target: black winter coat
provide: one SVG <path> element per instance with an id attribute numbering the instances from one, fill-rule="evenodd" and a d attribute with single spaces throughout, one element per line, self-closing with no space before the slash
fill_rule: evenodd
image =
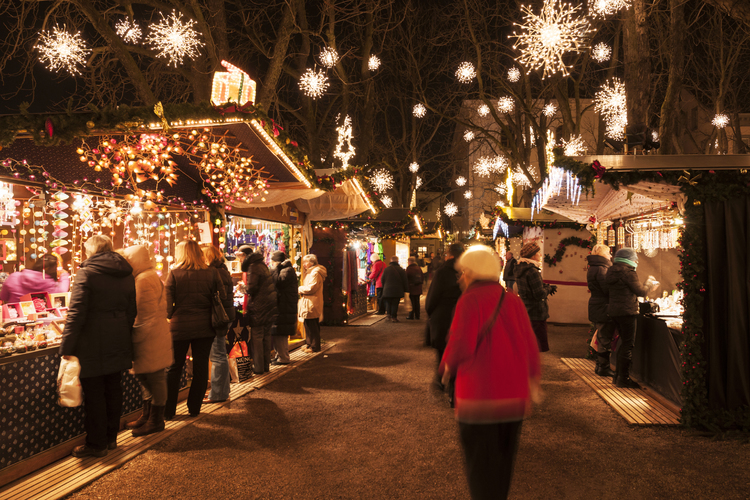
<path id="1" fill-rule="evenodd" d="M 636 315 L 640 312 L 637 297 L 645 297 L 649 291 L 641 285 L 634 267 L 621 262 L 615 262 L 608 271 L 605 280 L 609 293 L 609 300 L 608 313 L 610 317 Z"/>
<path id="2" fill-rule="evenodd" d="M 609 299 L 609 295 L 605 279 L 607 272 L 612 264 L 610 260 L 600 255 L 588 255 L 587 259 L 589 267 L 587 273 L 587 284 L 591 294 L 588 304 L 588 317 L 590 322 L 595 323 L 605 323 L 608 319 L 607 310 Z"/>
<path id="3" fill-rule="evenodd" d="M 222 284 L 223 284 L 225 296 L 222 301 L 222 304 L 230 320 L 230 324 L 235 321 L 236 313 L 234 303 L 234 284 L 230 273 L 224 262 L 214 261 L 209 267 L 217 270 Z M 227 332 L 217 332 L 217 335 L 224 336 Z"/>
<path id="4" fill-rule="evenodd" d="M 396 262 L 390 262 L 384 271 L 382 276 L 383 292 L 382 297 L 387 298 L 403 297 L 409 290 L 407 275 L 405 270 Z"/>
<path id="5" fill-rule="evenodd" d="M 246 290 L 246 314 L 251 320 L 251 326 L 271 325 L 275 323 L 278 311 L 276 289 L 271 274 L 263 260 L 263 255 L 259 253 L 253 253 L 242 262 L 242 271 L 247 275 Z"/>
<path id="6" fill-rule="evenodd" d="M 426 298 L 425 309 L 429 317 L 429 325 L 431 346 L 443 351 L 446 347 L 448 334 L 455 310 L 456 305 L 461 295 L 461 291 L 458 281 L 458 273 L 455 268 L 455 259 L 449 259 L 435 273 Z"/>
<path id="7" fill-rule="evenodd" d="M 276 327 L 273 334 L 281 336 L 291 336 L 296 334 L 298 303 L 298 278 L 290 260 L 287 259 L 271 270 L 271 275 L 276 288 L 278 311 L 278 315 L 276 321 Z"/>
<path id="8" fill-rule="evenodd" d="M 133 361 L 132 328 L 137 314 L 135 285 L 132 268 L 125 258 L 115 252 L 102 252 L 94 255 L 83 262 L 75 276 L 60 352 L 62 356 L 68 355 L 78 357 L 81 367 L 80 378 L 86 378 L 99 376 L 130 369 Z"/>
<path id="9" fill-rule="evenodd" d="M 546 321 L 549 317 L 549 311 L 547 299 L 550 291 L 550 286 L 544 283 L 541 276 L 540 268 L 525 260 L 523 260 L 515 266 L 515 276 L 518 293 L 527 309 L 528 314 L 531 321 Z"/>
<path id="10" fill-rule="evenodd" d="M 225 292 L 216 268 L 210 268 L 191 270 L 176 268 L 171 270 L 166 280 L 165 289 L 167 293 L 167 316 L 170 320 L 170 330 L 173 340 L 186 340 L 216 336 L 217 332 L 213 330 L 211 318 L 212 314 L 213 297 L 216 291 Z"/>
<path id="11" fill-rule="evenodd" d="M 422 286 L 424 278 L 423 273 L 420 267 L 415 263 L 408 266 L 406 270 L 410 295 L 422 295 Z"/>

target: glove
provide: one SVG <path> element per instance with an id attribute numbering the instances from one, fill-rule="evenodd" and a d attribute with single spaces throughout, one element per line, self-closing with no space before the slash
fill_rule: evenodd
<path id="1" fill-rule="evenodd" d="M 556 292 L 558 287 L 555 285 L 550 285 L 549 291 L 549 295 L 554 295 Z"/>

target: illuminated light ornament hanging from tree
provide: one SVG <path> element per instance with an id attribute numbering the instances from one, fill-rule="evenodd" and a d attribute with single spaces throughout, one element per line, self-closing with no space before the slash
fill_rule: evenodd
<path id="1" fill-rule="evenodd" d="M 72 34 L 65 31 L 65 26 L 61 30 L 58 26 L 54 26 L 51 33 L 42 32 L 38 43 L 34 48 L 38 50 L 40 54 L 39 58 L 42 63 L 46 65 L 49 69 L 57 72 L 61 69 L 65 69 L 72 74 L 80 74 L 79 66 L 85 65 L 86 58 L 91 52 L 79 33 Z"/>
<path id="2" fill-rule="evenodd" d="M 526 175 L 523 171 L 520 166 L 516 165 L 513 169 L 512 174 L 512 181 L 514 185 L 525 188 L 531 187 L 531 183 Z"/>
<path id="3" fill-rule="evenodd" d="M 487 116 L 490 112 L 490 109 L 488 105 L 484 104 L 482 104 L 477 110 L 479 116 L 483 117 Z"/>
<path id="4" fill-rule="evenodd" d="M 415 189 L 419 189 L 422 186 L 423 182 L 423 178 L 419 176 L 416 178 Z"/>
<path id="5" fill-rule="evenodd" d="M 718 114 L 713 118 L 711 123 L 716 127 L 720 129 L 724 128 L 728 125 L 730 121 L 729 117 L 725 114 Z"/>
<path id="6" fill-rule="evenodd" d="M 475 136 L 474 132 L 470 130 L 466 130 L 463 135 L 464 140 L 467 142 L 468 142 L 472 141 L 475 137 Z"/>
<path id="7" fill-rule="evenodd" d="M 612 52 L 610 46 L 603 42 L 598 44 L 593 48 L 592 53 L 592 57 L 596 62 L 601 63 L 605 62 L 610 60 Z"/>
<path id="8" fill-rule="evenodd" d="M 590 15 L 594 18 L 603 18 L 614 15 L 622 9 L 629 9 L 631 5 L 630 0 L 590 0 L 588 1 Z"/>
<path id="9" fill-rule="evenodd" d="M 540 15 L 535 14 L 529 5 L 520 7 L 525 16 L 524 24 L 515 24 L 522 29 L 520 34 L 515 32 L 509 37 L 515 37 L 517 41 L 513 48 L 521 51 L 521 55 L 516 59 L 524 66 L 531 70 L 542 69 L 542 79 L 560 72 L 565 76 L 569 74 L 568 69 L 562 58 L 567 52 L 581 52 L 587 48 L 588 38 L 591 28 L 589 21 L 586 17 L 577 15 L 581 7 L 572 5 L 559 0 L 545 0 Z"/>
<path id="10" fill-rule="evenodd" d="M 502 96 L 498 101 L 497 106 L 499 111 L 503 113 L 509 113 L 513 112 L 515 104 L 513 98 L 508 96 Z"/>
<path id="11" fill-rule="evenodd" d="M 394 179 L 390 172 L 386 170 L 381 168 L 373 172 L 372 176 L 370 178 L 370 182 L 374 189 L 378 192 L 384 192 L 392 188 L 394 184 Z"/>
<path id="12" fill-rule="evenodd" d="M 166 18 L 160 13 L 162 20 L 149 26 L 150 32 L 146 41 L 157 53 L 157 57 L 168 58 L 168 64 L 176 67 L 183 64 L 185 57 L 192 60 L 199 56 L 198 48 L 206 45 L 198 39 L 198 32 L 192 28 L 196 24 L 194 20 L 182 21 L 182 14 L 175 11 Z"/>
<path id="13" fill-rule="evenodd" d="M 314 99 L 320 98 L 329 87 L 328 78 L 321 69 L 317 72 L 312 69 L 308 69 L 300 78 L 299 86 L 305 95 Z"/>
<path id="14" fill-rule="evenodd" d="M 502 184 L 497 184 L 493 189 L 499 194 L 505 194 L 507 190 L 506 186 Z"/>
<path id="15" fill-rule="evenodd" d="M 333 156 L 341 160 L 343 169 L 348 169 L 350 160 L 355 154 L 355 149 L 352 144 L 352 125 L 350 117 L 347 115 L 344 120 L 344 122 L 341 126 L 337 128 L 338 136 L 338 141 Z"/>
<path id="16" fill-rule="evenodd" d="M 475 68 L 473 64 L 469 62 L 462 62 L 459 66 L 455 73 L 456 77 L 460 83 L 466 84 L 470 83 L 476 76 L 476 72 Z"/>
<path id="17" fill-rule="evenodd" d="M 458 186 L 462 187 L 467 184 L 467 180 L 465 177 L 461 176 L 459 176 L 455 181 Z"/>
<path id="18" fill-rule="evenodd" d="M 380 198 L 380 200 L 384 207 L 389 208 L 391 208 L 393 204 L 393 201 L 391 197 L 387 196 L 384 196 Z"/>
<path id="19" fill-rule="evenodd" d="M 458 212 L 458 208 L 456 204 L 452 202 L 447 202 L 444 208 L 444 213 L 449 217 L 454 217 Z"/>
<path id="20" fill-rule="evenodd" d="M 564 156 L 581 156 L 586 154 L 587 150 L 586 146 L 581 135 L 572 136 L 569 141 L 562 140 L 562 146 L 564 150 Z"/>
<path id="21" fill-rule="evenodd" d="M 471 199 L 473 196 L 473 194 L 471 190 L 466 190 L 464 193 L 464 198 L 467 199 Z"/>
<path id="22" fill-rule="evenodd" d="M 543 109 L 543 113 L 546 117 L 550 118 L 554 116 L 556 114 L 557 110 L 556 106 L 551 103 L 549 103 L 545 105 Z"/>
<path id="23" fill-rule="evenodd" d="M 322 65 L 330 69 L 334 67 L 339 60 L 339 56 L 336 50 L 330 47 L 325 47 L 319 55 L 319 59 Z"/>
<path id="24" fill-rule="evenodd" d="M 371 55 L 368 62 L 368 69 L 371 71 L 375 71 L 380 67 L 381 63 L 381 61 L 378 56 L 374 55 Z"/>
<path id="25" fill-rule="evenodd" d="M 483 177 L 488 177 L 494 173 L 498 173 L 503 170 L 508 166 L 508 160 L 502 156 L 496 156 L 494 157 L 484 156 L 479 158 L 473 166 L 473 169 L 476 174 Z"/>
<path id="26" fill-rule="evenodd" d="M 627 101 L 624 82 L 614 77 L 611 81 L 607 81 L 595 95 L 595 110 L 599 112 L 605 119 L 606 125 L 605 135 L 610 138 L 616 140 L 623 140 L 625 137 L 625 128 L 627 124 Z"/>
<path id="27" fill-rule="evenodd" d="M 216 105 L 226 103 L 232 101 L 240 105 L 243 105 L 248 102 L 254 102 L 256 93 L 256 84 L 247 73 L 226 61 L 222 60 L 220 64 L 228 70 L 226 72 L 218 71 L 214 73 L 212 84 L 212 92 L 211 101 Z"/>
<path id="28" fill-rule="evenodd" d="M 417 103 L 413 108 L 413 116 L 414 116 L 418 118 L 423 118 L 426 114 L 426 107 L 421 103 Z"/>
<path id="29" fill-rule="evenodd" d="M 515 83 L 519 81 L 521 76 L 520 70 L 516 67 L 513 67 L 508 70 L 507 74 L 507 78 L 510 82 Z"/>
<path id="30" fill-rule="evenodd" d="M 139 25 L 127 18 L 122 18 L 115 26 L 115 30 L 117 34 L 125 43 L 134 44 L 139 43 L 142 36 L 142 32 Z"/>
<path id="31" fill-rule="evenodd" d="M 419 171 L 420 165 L 416 162 L 412 162 L 409 166 L 409 171 L 413 173 L 417 173 Z"/>

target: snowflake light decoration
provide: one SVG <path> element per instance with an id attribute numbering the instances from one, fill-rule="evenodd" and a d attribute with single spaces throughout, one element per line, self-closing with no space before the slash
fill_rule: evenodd
<path id="1" fill-rule="evenodd" d="M 484 156 L 479 158 L 473 166 L 474 172 L 483 177 L 488 177 L 493 173 L 498 173 L 508 167 L 508 160 L 502 156 L 496 156 L 492 157 L 488 156 Z"/>
<path id="2" fill-rule="evenodd" d="M 521 168 L 518 165 L 513 168 L 512 173 L 512 183 L 516 185 L 516 186 L 530 188 L 531 184 L 528 178 Z"/>
<path id="3" fill-rule="evenodd" d="M 464 198 L 467 199 L 471 199 L 473 196 L 473 192 L 470 190 L 466 190 L 464 193 Z"/>
<path id="4" fill-rule="evenodd" d="M 157 53 L 157 57 L 169 58 L 168 64 L 176 67 L 182 64 L 185 58 L 194 59 L 199 55 L 198 48 L 206 45 L 198 39 L 198 33 L 192 28 L 196 21 L 190 20 L 183 22 L 181 13 L 173 11 L 169 18 L 160 13 L 162 20 L 149 26 L 150 32 L 146 41 Z"/>
<path id="5" fill-rule="evenodd" d="M 545 116 L 549 118 L 553 117 L 556 113 L 557 109 L 555 105 L 551 103 L 549 103 L 544 106 L 543 111 L 542 111 Z"/>
<path id="6" fill-rule="evenodd" d="M 326 47 L 319 53 L 319 59 L 322 65 L 330 69 L 334 67 L 339 60 L 339 56 L 336 50 L 330 47 Z"/>
<path id="7" fill-rule="evenodd" d="M 368 62 L 368 69 L 371 71 L 376 71 L 380 66 L 381 62 L 377 55 L 371 55 Z"/>
<path id="8" fill-rule="evenodd" d="M 465 177 L 461 176 L 459 176 L 455 181 L 458 186 L 462 187 L 467 183 L 467 179 Z"/>
<path id="9" fill-rule="evenodd" d="M 140 27 L 135 22 L 123 17 L 116 25 L 115 30 L 118 36 L 126 43 L 135 44 L 140 41 L 142 34 Z"/>
<path id="10" fill-rule="evenodd" d="M 598 44 L 593 48 L 592 53 L 592 57 L 596 62 L 601 63 L 608 61 L 611 58 L 612 50 L 607 44 L 602 42 Z"/>
<path id="11" fill-rule="evenodd" d="M 482 104 L 478 109 L 477 111 L 479 115 L 479 116 L 483 117 L 487 116 L 490 112 L 490 109 L 488 105 L 484 104 Z"/>
<path id="12" fill-rule="evenodd" d="M 502 96 L 498 101 L 497 107 L 500 112 L 505 113 L 509 113 L 513 112 L 515 104 L 513 98 L 509 96 Z"/>
<path id="13" fill-rule="evenodd" d="M 392 198 L 388 196 L 384 196 L 380 198 L 380 200 L 384 207 L 389 208 L 391 208 L 393 204 Z"/>
<path id="14" fill-rule="evenodd" d="M 374 189 L 378 192 L 384 192 L 392 188 L 394 184 L 394 179 L 390 172 L 382 168 L 375 171 L 370 178 L 370 182 Z"/>
<path id="15" fill-rule="evenodd" d="M 515 83 L 519 81 L 521 75 L 520 71 L 517 67 L 513 67 L 508 70 L 507 74 L 507 78 L 510 82 Z"/>
<path id="16" fill-rule="evenodd" d="M 586 146 L 581 135 L 576 136 L 572 136 L 569 141 L 562 140 L 562 146 L 564 150 L 564 156 L 580 156 L 585 155 L 587 151 Z"/>
<path id="17" fill-rule="evenodd" d="M 728 125 L 730 121 L 729 117 L 725 114 L 718 114 L 713 118 L 711 123 L 716 127 L 720 129 L 724 128 Z"/>
<path id="18" fill-rule="evenodd" d="M 606 124 L 605 136 L 615 140 L 623 140 L 625 136 L 624 133 L 627 122 L 627 101 L 624 83 L 616 77 L 605 83 L 600 90 L 595 95 L 595 110 L 601 113 L 605 120 Z"/>
<path id="19" fill-rule="evenodd" d="M 337 128 L 338 136 L 338 141 L 333 156 L 341 160 L 343 169 L 347 169 L 349 166 L 349 161 L 355 154 L 355 149 L 352 144 L 352 125 L 350 117 L 346 115 L 344 122 L 341 126 Z M 346 147 L 344 151 L 344 146 Z"/>
<path id="20" fill-rule="evenodd" d="M 448 202 L 444 207 L 444 213 L 449 217 L 454 217 L 458 212 L 458 208 L 456 204 L 452 202 Z"/>
<path id="21" fill-rule="evenodd" d="M 514 32 L 511 36 L 517 39 L 514 49 L 519 49 L 521 53 L 517 60 L 530 70 L 542 69 L 542 79 L 560 72 L 565 76 L 569 74 L 568 69 L 562 58 L 568 52 L 580 52 L 587 48 L 587 40 L 591 27 L 587 17 L 578 15 L 580 7 L 565 3 L 561 0 L 546 0 L 539 15 L 535 14 L 529 6 L 522 6 L 521 10 L 525 15 L 524 24 L 518 25 L 522 30 L 520 34 Z"/>
<path id="22" fill-rule="evenodd" d="M 418 176 L 416 179 L 415 188 L 415 189 L 419 189 L 423 184 L 423 178 Z"/>
<path id="23" fill-rule="evenodd" d="M 42 32 L 38 43 L 34 48 L 40 52 L 39 60 L 50 69 L 57 72 L 61 69 L 65 69 L 72 74 L 80 74 L 79 65 L 84 65 L 86 57 L 91 51 L 81 37 L 80 32 L 73 34 L 66 32 L 64 25 L 62 29 L 55 25 L 51 33 Z"/>
<path id="24" fill-rule="evenodd" d="M 329 86 L 328 78 L 327 77 L 322 70 L 316 72 L 312 69 L 309 69 L 301 76 L 299 85 L 304 94 L 314 99 L 320 98 L 322 96 Z"/>
<path id="25" fill-rule="evenodd" d="M 630 0 L 590 0 L 588 1 L 590 15 L 594 18 L 604 18 L 615 14 L 622 9 L 630 9 Z"/>
<path id="26" fill-rule="evenodd" d="M 659 142 L 659 134 L 657 130 L 652 130 L 651 134 L 652 138 L 652 142 Z"/>
<path id="27" fill-rule="evenodd" d="M 416 162 L 412 162 L 409 166 L 409 171 L 413 173 L 417 173 L 419 171 L 420 165 Z"/>
<path id="28" fill-rule="evenodd" d="M 505 184 L 497 184 L 494 188 L 495 191 L 499 194 L 504 195 L 506 192 L 507 188 Z"/>
<path id="29" fill-rule="evenodd" d="M 476 76 L 476 72 L 475 68 L 473 64 L 469 62 L 462 62 L 459 66 L 455 73 L 456 77 L 460 83 L 469 84 Z"/>
<path id="30" fill-rule="evenodd" d="M 418 118 L 423 118 L 426 114 L 426 110 L 425 106 L 421 103 L 417 103 L 413 108 L 413 116 L 414 116 Z"/>
<path id="31" fill-rule="evenodd" d="M 474 132 L 470 130 L 466 130 L 463 135 L 464 140 L 467 142 L 469 142 L 473 140 L 475 136 Z"/>

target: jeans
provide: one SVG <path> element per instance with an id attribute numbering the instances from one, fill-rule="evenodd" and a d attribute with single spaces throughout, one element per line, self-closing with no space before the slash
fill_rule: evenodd
<path id="1" fill-rule="evenodd" d="M 488 424 L 471 424 L 459 422 L 460 437 L 465 457 L 468 480 L 471 496 L 473 500 L 481 499 L 494 500 L 507 498 L 510 487 L 516 455 L 520 437 L 522 420 L 502 423 Z"/>
<path id="2" fill-rule="evenodd" d="M 412 310 L 410 316 L 420 320 L 420 299 L 421 295 L 417 294 L 410 294 L 409 296 L 411 303 Z"/>
<path id="3" fill-rule="evenodd" d="M 153 406 L 164 406 L 167 399 L 167 373 L 165 369 L 161 369 L 151 373 L 143 373 L 135 375 L 141 385 L 142 391 L 142 398 L 144 401 L 150 399 Z"/>
<path id="4" fill-rule="evenodd" d="M 386 308 L 382 295 L 383 295 L 383 289 L 381 286 L 380 288 L 376 288 L 377 302 L 377 314 L 385 314 Z"/>
<path id="5" fill-rule="evenodd" d="M 313 318 L 311 319 L 304 319 L 304 325 L 306 336 L 306 345 L 315 352 L 319 352 L 321 350 L 320 327 L 319 322 L 319 318 Z"/>
<path id="6" fill-rule="evenodd" d="M 400 301 L 400 297 L 384 297 L 383 300 L 384 301 L 387 314 L 390 318 L 396 319 L 398 311 L 398 306 Z"/>
<path id="7" fill-rule="evenodd" d="M 506 285 L 506 289 L 509 291 L 513 291 L 516 280 L 514 279 L 507 279 L 509 280 L 505 280 Z"/>
<path id="8" fill-rule="evenodd" d="M 212 345 L 209 358 L 211 363 L 211 389 L 207 398 L 214 401 L 224 401 L 228 399 L 230 391 L 229 366 L 226 348 L 226 336 L 216 336 Z"/>
<path id="9" fill-rule="evenodd" d="M 107 448 L 108 444 L 116 441 L 119 429 L 122 406 L 122 400 L 121 371 L 109 374 L 93 377 L 81 378 L 80 381 L 84 395 L 84 408 L 85 412 L 84 425 L 86 432 L 86 445 L 95 450 L 103 450 Z"/>
<path id="10" fill-rule="evenodd" d="M 173 340 L 174 364 L 168 369 L 167 381 L 168 393 L 165 411 L 165 418 L 171 418 L 175 415 L 181 377 L 188 349 L 192 350 L 193 368 L 193 377 L 187 400 L 188 411 L 192 415 L 198 415 L 200 411 L 208 382 L 209 356 L 215 337 L 204 337 L 196 339 L 180 340 Z"/>
<path id="11" fill-rule="evenodd" d="M 251 326 L 251 332 L 253 364 L 253 371 L 258 375 L 270 370 L 271 355 L 272 343 L 271 332 L 273 324 Z"/>
<path id="12" fill-rule="evenodd" d="M 288 342 L 288 336 L 282 335 L 272 335 L 272 340 L 273 348 L 277 354 L 277 362 L 283 364 L 288 364 L 290 360 Z"/>

